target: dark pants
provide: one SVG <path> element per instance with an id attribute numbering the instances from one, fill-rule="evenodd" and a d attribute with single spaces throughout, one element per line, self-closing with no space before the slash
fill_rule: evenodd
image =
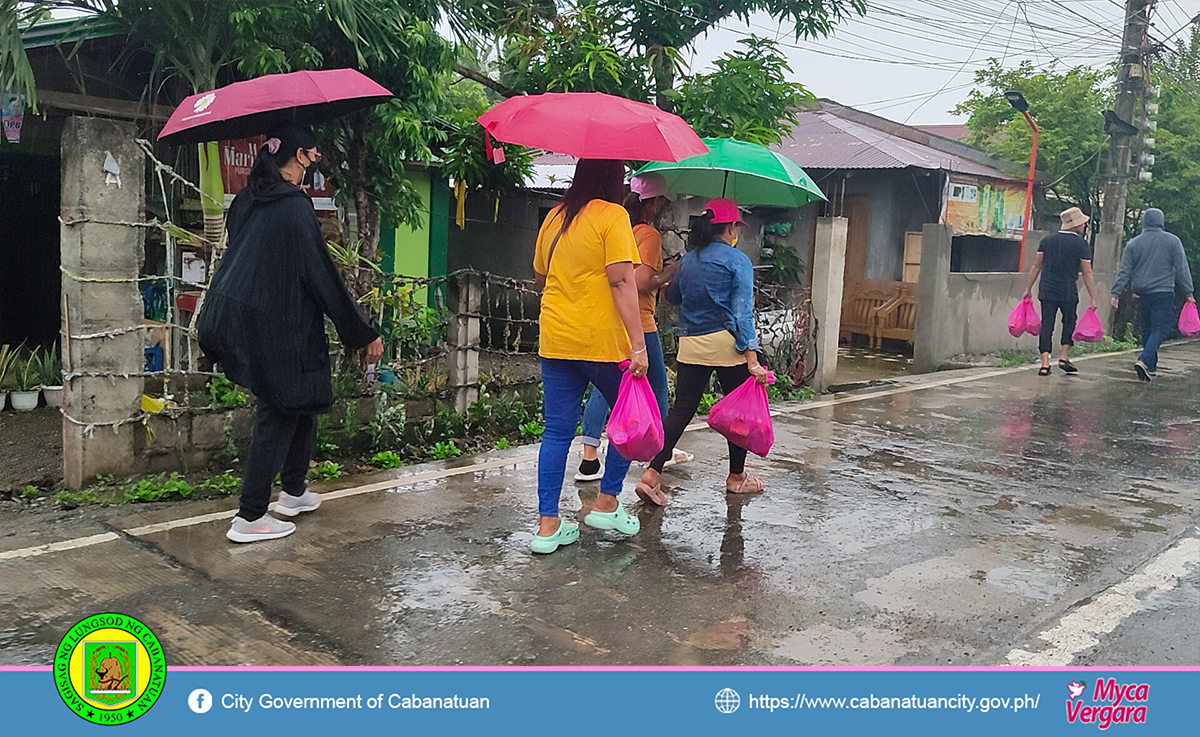
<path id="1" fill-rule="evenodd" d="M 652 460 L 651 469 L 661 472 L 665 463 L 672 458 L 675 446 L 687 426 L 695 416 L 702 394 L 707 390 L 714 370 L 723 392 L 727 395 L 751 377 L 746 363 L 728 367 L 714 367 L 677 363 L 675 401 L 664 423 L 665 444 L 663 450 Z M 731 474 L 743 473 L 747 450 L 729 442 L 729 470 Z"/>
<path id="2" fill-rule="evenodd" d="M 1073 347 L 1074 343 L 1072 336 L 1076 326 L 1078 301 L 1040 300 L 1042 307 L 1042 316 L 1041 330 L 1039 336 L 1039 353 L 1052 353 L 1052 340 L 1056 317 L 1056 313 L 1061 312 L 1062 318 L 1062 326 L 1061 345 Z"/>
<path id="3" fill-rule="evenodd" d="M 239 516 L 248 521 L 257 520 L 267 512 L 270 500 L 271 489 L 276 473 L 280 474 L 282 489 L 289 494 L 300 497 L 305 491 L 307 474 L 315 440 L 316 416 L 311 414 L 295 414 L 284 412 L 260 399 L 257 403 L 252 440 L 243 475 L 240 502 Z"/>
<path id="4" fill-rule="evenodd" d="M 1175 296 L 1173 292 L 1160 292 L 1139 295 L 1138 302 L 1139 322 L 1143 345 L 1143 350 L 1139 358 L 1151 373 L 1157 371 L 1158 350 L 1162 342 L 1173 334 L 1175 314 Z"/>

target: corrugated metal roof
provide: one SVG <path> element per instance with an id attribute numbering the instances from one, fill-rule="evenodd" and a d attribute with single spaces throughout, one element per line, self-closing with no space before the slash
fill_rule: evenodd
<path id="1" fill-rule="evenodd" d="M 1010 175 L 978 162 L 924 145 L 839 116 L 829 110 L 801 111 L 791 137 L 772 147 L 806 170 L 821 169 L 896 169 L 913 167 L 1007 180 L 1013 179 Z M 904 125 L 895 122 L 897 133 Z"/>

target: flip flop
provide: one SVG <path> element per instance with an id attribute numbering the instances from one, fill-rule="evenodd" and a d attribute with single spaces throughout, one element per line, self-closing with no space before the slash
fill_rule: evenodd
<path id="1" fill-rule="evenodd" d="M 761 478 L 751 473 L 747 473 L 739 486 L 736 490 L 729 489 L 727 485 L 726 489 L 727 493 L 742 494 L 761 493 L 765 488 L 765 484 Z"/>
<path id="2" fill-rule="evenodd" d="M 1061 360 L 1058 363 L 1060 369 L 1064 372 L 1068 374 L 1073 374 L 1078 372 L 1078 369 L 1069 360 L 1065 361 Z"/>
<path id="3" fill-rule="evenodd" d="M 668 503 L 668 499 L 661 489 L 661 483 L 657 484 L 652 487 L 643 482 L 638 482 L 635 488 L 635 494 L 646 503 L 658 506 L 664 506 Z"/>
<path id="4" fill-rule="evenodd" d="M 1038 372 L 1037 372 L 1039 376 L 1049 376 L 1051 372 L 1051 368 L 1048 366 L 1039 367 Z"/>

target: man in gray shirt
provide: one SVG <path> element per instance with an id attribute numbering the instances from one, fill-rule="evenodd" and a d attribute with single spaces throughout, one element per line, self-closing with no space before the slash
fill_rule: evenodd
<path id="1" fill-rule="evenodd" d="M 1157 373 L 1158 350 L 1161 342 L 1173 333 L 1175 312 L 1175 295 L 1177 290 L 1186 296 L 1187 301 L 1195 303 L 1192 280 L 1181 239 L 1165 230 L 1165 217 L 1161 210 L 1152 208 L 1145 212 L 1142 233 L 1126 245 L 1112 289 L 1112 308 L 1116 309 L 1123 294 L 1132 293 L 1137 299 L 1143 350 L 1134 367 L 1141 380 L 1149 382 Z"/>

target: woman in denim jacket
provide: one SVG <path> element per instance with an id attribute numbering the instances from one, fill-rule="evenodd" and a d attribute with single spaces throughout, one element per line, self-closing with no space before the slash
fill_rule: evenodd
<path id="1" fill-rule="evenodd" d="M 644 474 L 636 488 L 639 498 L 662 506 L 667 500 L 661 489 L 660 476 L 664 464 L 672 458 L 675 445 L 695 415 L 702 395 L 707 389 L 715 371 L 723 391 L 728 394 L 752 376 L 765 383 L 768 371 L 759 364 L 757 352 L 759 347 L 753 321 L 753 268 L 749 258 L 734 247 L 742 222 L 736 203 L 723 197 L 708 202 L 699 220 L 692 228 L 689 239 L 692 249 L 683 259 L 678 274 L 666 289 L 665 296 L 668 301 L 679 306 L 678 345 L 675 402 L 664 424 L 665 446 Z M 763 479 L 745 471 L 746 450 L 729 442 L 729 472 L 725 489 L 731 493 L 751 493 L 763 491 Z"/>

